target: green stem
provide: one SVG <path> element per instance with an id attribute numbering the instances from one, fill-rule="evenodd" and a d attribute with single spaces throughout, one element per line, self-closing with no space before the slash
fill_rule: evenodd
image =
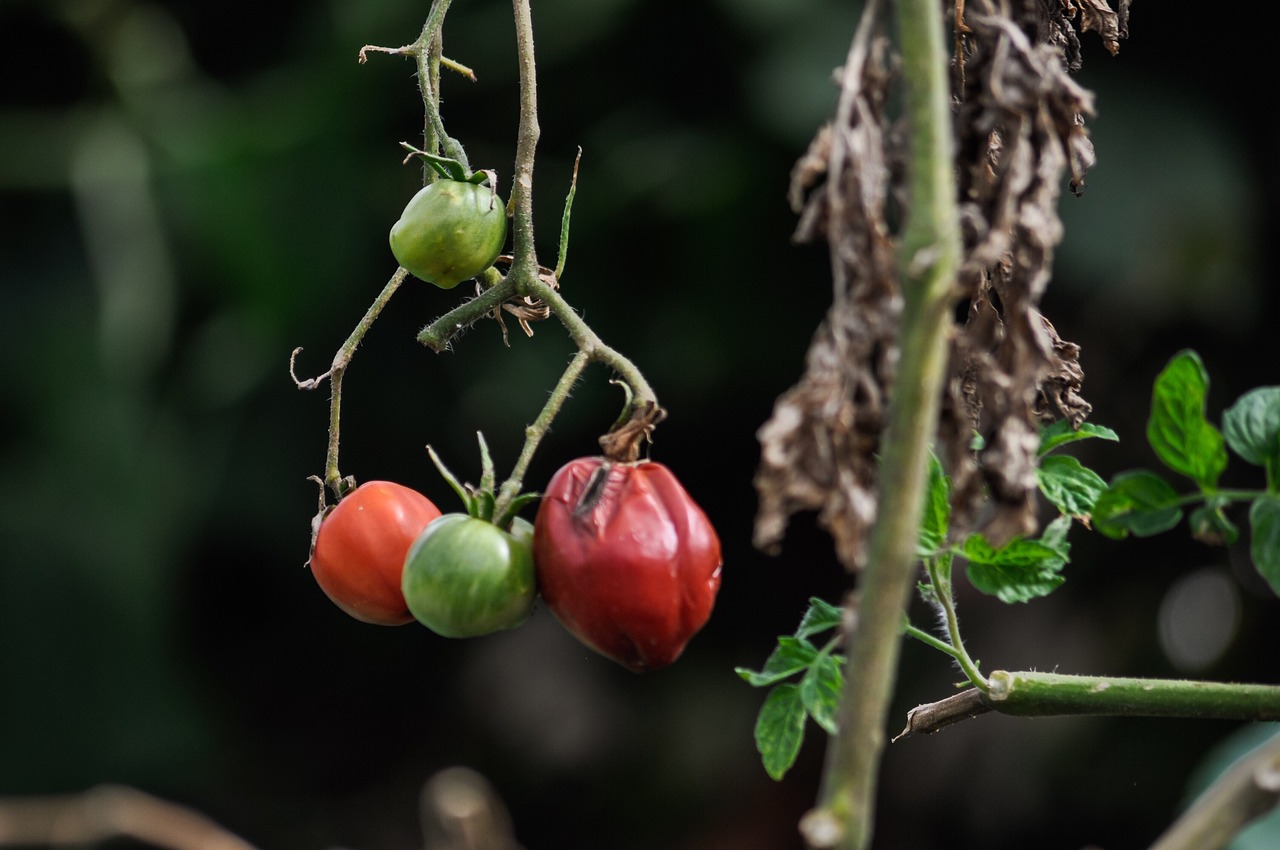
<path id="1" fill-rule="evenodd" d="M 496 284 L 486 289 L 475 298 L 467 301 L 425 326 L 417 335 L 417 341 L 437 353 L 447 350 L 452 338 L 481 319 L 490 314 L 504 302 L 516 294 L 516 280 L 509 276 Z"/>
<path id="2" fill-rule="evenodd" d="M 935 432 L 947 355 L 949 310 L 960 244 L 954 182 L 947 60 L 941 16 L 934 0 L 897 0 L 906 111 L 911 129 L 910 195 L 901 256 L 904 309 L 899 345 L 900 361 L 892 389 L 888 422 L 883 442 L 880 496 L 867 567 L 860 578 L 856 627 L 848 637 L 849 672 L 841 702 L 838 733 L 830 742 L 818 807 L 801 824 L 810 845 L 863 850 L 870 844 L 880 759 L 886 740 L 886 719 L 894 691 L 902 636 L 901 621 L 913 587 L 917 559 L 916 550 L 930 445 Z"/>
<path id="3" fill-rule="evenodd" d="M 1237 502 L 1252 501 L 1263 496 L 1267 495 L 1266 491 L 1258 490 L 1214 490 L 1209 492 L 1198 492 L 1185 494 L 1166 504 L 1161 505 L 1161 508 L 1178 507 L 1199 503 L 1212 498 L 1225 500 L 1227 502 Z"/>
<path id="4" fill-rule="evenodd" d="M 904 627 L 904 634 L 929 646 L 959 661 L 959 653 L 951 644 L 936 637 L 930 633 L 917 627 L 910 623 L 906 623 Z"/>
<path id="5" fill-rule="evenodd" d="M 525 282 L 538 280 L 538 269 L 533 230 L 532 199 L 533 174 L 535 153 L 540 131 L 537 115 L 536 69 L 530 8 L 528 0 L 513 0 L 520 87 L 517 144 L 511 195 L 513 243 L 513 262 L 512 271 L 517 279 Z"/>
<path id="6" fill-rule="evenodd" d="M 1051 673 L 994 671 L 989 678 L 989 687 L 984 700 L 993 710 L 1005 714 L 1023 716 L 1083 715 L 1108 715 L 1270 721 L 1280 720 L 1280 686 L 1197 681 L 1066 675 Z"/>
<path id="7" fill-rule="evenodd" d="M 657 404 L 657 397 L 651 386 L 633 362 L 616 350 L 604 343 L 600 338 L 573 309 L 554 288 L 539 279 L 529 281 L 525 292 L 547 304 L 566 330 L 581 352 L 585 352 L 592 362 L 600 363 L 613 369 L 632 391 L 632 408 L 647 403 Z"/>
<path id="8" fill-rule="evenodd" d="M 948 555 L 944 561 L 936 557 L 927 559 L 926 568 L 934 589 L 934 595 L 948 633 L 953 656 L 971 683 L 984 692 L 988 689 L 988 682 L 982 675 L 977 665 L 965 649 L 959 628 L 951 581 L 951 561 Z"/>
<path id="9" fill-rule="evenodd" d="M 417 67 L 417 76 L 424 107 L 424 150 L 431 152 L 442 150 L 446 156 L 457 160 L 469 169 L 465 153 L 445 132 L 439 106 L 439 93 L 443 22 L 452 0 L 435 0 L 419 37 L 412 47 Z M 424 178 L 431 179 L 433 173 L 424 164 Z"/>
<path id="10" fill-rule="evenodd" d="M 316 378 L 300 381 L 294 376 L 295 384 L 301 389 L 316 389 L 327 377 L 331 386 L 329 434 L 324 481 L 337 498 L 342 498 L 347 488 L 341 478 L 338 465 L 341 404 L 341 387 L 343 376 L 361 341 L 394 293 L 407 277 L 408 273 L 403 267 L 399 267 L 367 310 L 346 341 L 338 350 L 329 370 Z M 301 348 L 294 351 L 295 358 Z"/>
<path id="11" fill-rule="evenodd" d="M 510 475 L 502 485 L 497 495 L 494 512 L 495 517 L 503 517 L 514 498 L 520 495 L 524 475 L 538 446 L 548 431 L 553 420 L 569 396 L 572 388 L 590 361 L 590 355 L 581 349 L 574 357 L 557 383 L 536 420 L 526 428 L 524 445 Z"/>

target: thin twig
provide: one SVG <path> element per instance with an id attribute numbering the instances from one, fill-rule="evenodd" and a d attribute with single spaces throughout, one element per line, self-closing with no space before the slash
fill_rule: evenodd
<path id="1" fill-rule="evenodd" d="M 115 838 L 129 838 L 171 850 L 256 850 L 253 846 L 195 810 L 166 801 L 129 787 L 103 784 L 81 794 L 0 799 L 0 845 L 88 846 Z"/>
<path id="2" fill-rule="evenodd" d="M 991 707 L 983 701 L 982 692 L 975 688 L 968 689 L 939 701 L 918 706 L 908 711 L 906 727 L 891 741 L 897 741 L 915 734 L 932 734 L 946 727 L 991 711 Z"/>

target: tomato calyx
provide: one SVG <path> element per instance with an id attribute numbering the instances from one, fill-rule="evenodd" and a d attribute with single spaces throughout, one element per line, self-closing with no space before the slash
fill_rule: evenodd
<path id="1" fill-rule="evenodd" d="M 438 155 L 417 148 L 406 142 L 399 143 L 408 153 L 403 162 L 407 164 L 414 157 L 422 158 L 440 178 L 481 185 L 487 181 L 492 189 L 497 187 L 497 172 L 491 168 L 472 172 L 465 163 L 457 159 Z"/>
<path id="2" fill-rule="evenodd" d="M 501 512 L 497 512 L 497 498 L 495 494 L 496 477 L 493 463 L 485 440 L 482 433 L 477 432 L 482 464 L 482 474 L 479 486 L 461 482 L 445 465 L 433 447 L 427 445 L 427 450 L 432 461 L 441 475 L 462 500 L 468 516 L 486 521 L 509 533 L 520 509 L 541 497 L 539 493 L 522 493 L 515 496 Z"/>
<path id="3" fill-rule="evenodd" d="M 623 413 L 608 432 L 600 437 L 599 441 L 605 458 L 616 463 L 636 463 L 639 459 L 642 446 L 652 442 L 652 431 L 667 417 L 667 412 L 654 401 L 650 400 L 637 403 L 633 401 L 631 389 L 625 382 L 614 381 L 623 387 L 627 397 Z"/>
<path id="4" fill-rule="evenodd" d="M 307 564 L 309 565 L 314 554 L 317 539 L 322 522 L 334 509 L 339 501 L 358 487 L 354 476 L 339 477 L 329 486 L 320 476 L 312 475 L 306 479 L 315 483 L 319 491 L 317 513 L 311 518 L 311 533 Z M 330 505 L 327 500 L 327 488 L 333 491 L 336 501 Z"/>

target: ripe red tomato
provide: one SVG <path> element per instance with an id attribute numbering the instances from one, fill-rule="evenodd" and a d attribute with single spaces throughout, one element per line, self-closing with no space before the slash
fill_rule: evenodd
<path id="1" fill-rule="evenodd" d="M 431 501 L 415 490 L 388 481 L 368 481 L 348 494 L 322 519 L 310 560 L 312 573 L 323 591 L 339 608 L 358 620 L 379 625 L 400 625 L 413 621 L 401 590 L 401 576 L 406 553 L 423 529 L 442 513 Z"/>
<path id="2" fill-rule="evenodd" d="M 719 538 L 707 517 L 667 467 L 654 462 L 618 463 L 595 457 L 576 459 L 559 470 L 548 485 L 535 520 L 534 557 L 540 590 L 548 607 L 569 632 L 596 651 L 636 672 L 660 669 L 678 659 L 689 639 L 708 621 L 720 585 L 722 560 Z"/>

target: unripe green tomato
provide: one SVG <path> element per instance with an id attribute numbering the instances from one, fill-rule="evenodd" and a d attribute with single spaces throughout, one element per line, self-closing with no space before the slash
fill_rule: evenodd
<path id="1" fill-rule="evenodd" d="M 409 202 L 389 234 L 390 247 L 399 264 L 417 277 L 444 289 L 450 289 L 463 281 L 477 276 L 490 266 L 499 255 L 506 239 L 507 221 L 505 203 L 490 187 L 448 179 L 440 179 L 422 188 Z"/>
<path id="2" fill-rule="evenodd" d="M 407 552 L 402 578 L 402 590 L 410 612 L 420 622 L 441 636 L 453 638 L 475 637 L 521 625 L 529 617 L 537 591 L 532 553 L 533 525 L 517 517 L 508 533 L 488 521 L 453 512 L 430 522 Z"/>

